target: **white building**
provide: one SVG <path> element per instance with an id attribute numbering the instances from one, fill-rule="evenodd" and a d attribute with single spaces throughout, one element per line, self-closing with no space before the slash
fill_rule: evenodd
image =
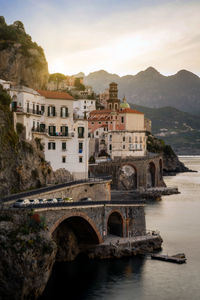
<path id="1" fill-rule="evenodd" d="M 88 117 L 90 112 L 96 109 L 96 100 L 92 99 L 91 100 L 87 99 L 76 99 L 78 100 L 74 100 L 74 104 L 73 106 L 75 115 L 78 117 L 79 116 L 83 118 L 86 113 L 87 118 Z"/>
<path id="2" fill-rule="evenodd" d="M 12 86 L 12 83 L 0 80 L 0 84 L 8 91 L 12 99 L 11 108 L 14 115 L 15 124 L 20 123 L 25 126 L 26 135 L 26 139 L 31 140 L 34 138 L 39 138 L 44 146 L 45 159 L 49 161 L 54 171 L 61 168 L 65 168 L 73 175 L 75 179 L 82 179 L 88 177 L 88 153 L 89 149 L 88 128 L 88 123 L 87 119 L 80 116 L 78 118 L 74 118 L 74 110 L 73 112 L 74 101 L 73 97 L 66 93 L 62 92 L 41 91 L 41 90 L 36 91 L 32 89 L 22 86 Z"/>

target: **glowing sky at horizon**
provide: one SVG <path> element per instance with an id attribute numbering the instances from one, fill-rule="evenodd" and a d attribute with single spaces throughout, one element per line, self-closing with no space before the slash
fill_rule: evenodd
<path id="1" fill-rule="evenodd" d="M 152 66 L 165 75 L 173 74 L 182 69 L 186 69 L 200 76 L 200 0 L 142 0 L 138 1 L 134 0 L 53 0 L 0 0 L 0 14 L 5 17 L 7 24 L 11 24 L 16 20 L 21 20 L 24 24 L 27 33 L 31 35 L 33 40 L 43 47 L 48 63 L 50 73 L 59 72 L 66 74 L 74 74 L 81 71 L 87 73 L 102 69 L 121 75 L 133 74 Z"/>

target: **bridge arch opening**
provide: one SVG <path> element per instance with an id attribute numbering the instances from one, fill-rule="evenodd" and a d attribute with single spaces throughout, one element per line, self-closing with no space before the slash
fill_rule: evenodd
<path id="1" fill-rule="evenodd" d="M 133 189 L 137 189 L 137 169 L 132 165 L 126 164 L 121 167 L 119 177 L 119 188 L 125 190 Z"/>
<path id="2" fill-rule="evenodd" d="M 119 212 L 115 211 L 109 215 L 107 223 L 107 234 L 114 235 L 118 236 L 123 237 L 123 218 L 121 214 Z"/>
<path id="3" fill-rule="evenodd" d="M 80 253 L 84 253 L 90 246 L 98 244 L 101 242 L 101 237 L 95 225 L 91 220 L 87 219 L 82 216 L 74 216 L 76 215 L 67 217 L 60 222 L 56 227 L 52 233 L 52 236 L 55 241 L 57 245 L 57 249 L 56 260 L 59 261 L 71 261 L 75 259 Z"/>
<path id="4" fill-rule="evenodd" d="M 156 172 L 156 168 L 154 163 L 152 162 L 150 162 L 147 168 L 147 188 L 155 187 L 155 186 L 156 178 L 155 180 Z"/>

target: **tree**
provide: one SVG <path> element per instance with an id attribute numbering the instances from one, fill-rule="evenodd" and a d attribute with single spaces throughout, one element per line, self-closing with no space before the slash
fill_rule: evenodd
<path id="1" fill-rule="evenodd" d="M 85 90 L 85 86 L 80 82 L 80 78 L 76 78 L 75 81 L 75 87 L 80 91 L 84 91 Z"/>
<path id="2" fill-rule="evenodd" d="M 11 98 L 7 92 L 5 92 L 7 91 L 3 89 L 2 85 L 0 85 L 0 104 L 2 105 L 9 106 L 11 102 Z"/>

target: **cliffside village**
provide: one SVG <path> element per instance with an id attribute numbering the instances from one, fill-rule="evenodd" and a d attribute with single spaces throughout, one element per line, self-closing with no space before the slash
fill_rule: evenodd
<path id="1" fill-rule="evenodd" d="M 14 117 L 14 125 L 16 130 L 17 123 L 21 123 L 25 128 L 26 140 L 32 140 L 38 138 L 44 147 L 45 159 L 51 163 L 53 170 L 65 168 L 73 175 L 74 179 L 88 178 L 88 168 L 89 162 L 97 162 L 108 160 L 114 160 L 120 157 L 144 157 L 148 154 L 146 148 L 147 138 L 146 133 L 151 131 L 151 121 L 144 118 L 144 114 L 131 108 L 124 97 L 122 102 L 118 98 L 118 86 L 115 82 L 110 83 L 109 88 L 104 94 L 101 94 L 100 99 L 103 109 L 96 109 L 96 99 L 85 99 L 84 94 L 81 99 L 75 99 L 67 93 L 49 90 L 36 90 L 23 86 L 17 86 L 8 81 L 0 80 L 0 84 L 6 89 L 12 99 L 11 107 Z"/>

